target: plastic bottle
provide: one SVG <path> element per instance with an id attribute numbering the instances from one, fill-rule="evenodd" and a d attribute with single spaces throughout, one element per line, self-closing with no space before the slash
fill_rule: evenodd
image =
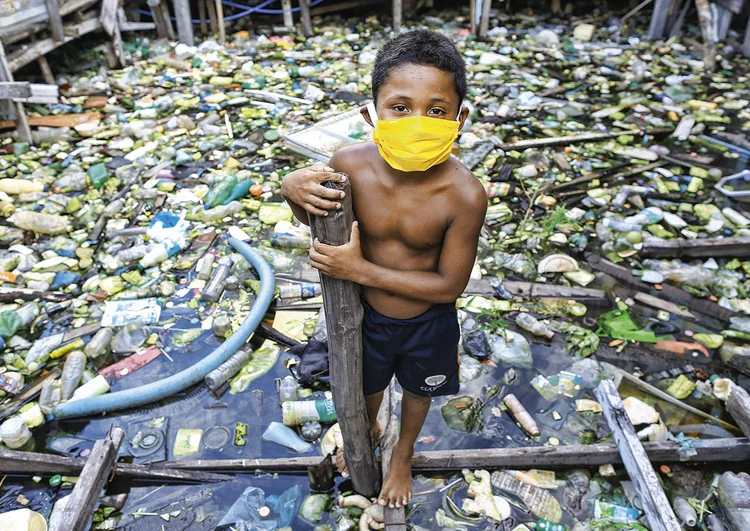
<path id="1" fill-rule="evenodd" d="M 13 195 L 25 193 L 40 192 L 44 191 L 44 186 L 41 182 L 22 179 L 4 178 L 6 179 L 0 179 L 0 191 Z"/>
<path id="2" fill-rule="evenodd" d="M 231 175 L 224 178 L 211 189 L 203 198 L 204 204 L 213 207 L 220 205 L 231 195 L 234 188 L 238 182 L 236 175 Z"/>
<path id="3" fill-rule="evenodd" d="M 689 527 L 694 527 L 697 522 L 697 515 L 695 511 L 685 498 L 680 497 L 676 497 L 673 502 L 673 507 L 677 516 Z"/>
<path id="4" fill-rule="evenodd" d="M 230 272 L 233 262 L 227 257 L 225 257 L 220 260 L 219 265 L 216 269 L 201 295 L 201 300 L 210 302 L 214 302 L 218 301 L 225 288 L 225 282 Z"/>
<path id="5" fill-rule="evenodd" d="M 61 382 L 58 378 L 52 380 L 48 380 L 44 383 L 40 394 L 39 403 L 42 412 L 46 415 L 50 415 L 53 409 L 61 400 L 62 393 Z"/>
<path id="6" fill-rule="evenodd" d="M 110 343 L 114 335 L 112 328 L 100 328 L 85 347 L 84 352 L 88 358 L 97 358 L 109 352 Z"/>
<path id="7" fill-rule="evenodd" d="M 520 313 L 516 318 L 516 324 L 523 329 L 528 331 L 538 336 L 544 336 L 551 340 L 555 333 L 550 330 L 546 326 L 531 315 L 527 313 Z"/>
<path id="8" fill-rule="evenodd" d="M 90 182 L 86 173 L 84 172 L 72 172 L 57 179 L 54 183 L 54 188 L 59 189 L 64 192 L 85 190 L 89 186 Z"/>
<path id="9" fill-rule="evenodd" d="M 214 334 L 220 337 L 225 337 L 227 332 L 231 331 L 231 322 L 229 318 L 224 315 L 216 317 L 213 321 L 213 330 Z"/>
<path id="10" fill-rule="evenodd" d="M 303 438 L 309 442 L 315 441 L 321 436 L 322 432 L 322 427 L 320 423 L 316 421 L 310 421 L 303 424 L 300 429 L 300 432 Z"/>
<path id="11" fill-rule="evenodd" d="M 639 212 L 638 214 L 625 218 L 624 222 L 629 223 L 633 223 L 639 225 L 650 225 L 661 222 L 663 219 L 663 211 L 657 207 L 647 207 Z"/>
<path id="12" fill-rule="evenodd" d="M 142 344 L 146 341 L 150 333 L 150 329 L 138 321 L 130 323 L 124 327 L 113 337 L 110 345 L 112 350 L 116 353 L 131 353 L 137 351 Z"/>
<path id="13" fill-rule="evenodd" d="M 9 220 L 18 228 L 43 234 L 56 235 L 70 232 L 71 228 L 67 217 L 28 211 L 16 211 Z"/>
<path id="14" fill-rule="evenodd" d="M 536 522 L 535 527 L 536 531 L 568 531 L 565 525 L 548 521 L 548 520 L 541 519 Z"/>
<path id="15" fill-rule="evenodd" d="M 155 245 L 143 256 L 139 262 L 139 266 L 144 269 L 151 267 L 164 261 L 179 252 L 181 248 L 178 244 L 170 240 L 167 240 L 159 244 Z"/>
<path id="16" fill-rule="evenodd" d="M 11 531 L 47 531 L 48 527 L 44 516 L 37 512 L 27 508 L 23 508 L 0 514 L 0 529 Z M 49 527 L 49 529 L 57 529 L 55 528 Z"/>
<path id="17" fill-rule="evenodd" d="M 220 205 L 202 212 L 201 217 L 201 221 L 208 223 L 214 222 L 222 219 L 226 217 L 230 217 L 242 211 L 243 207 L 242 203 L 238 201 L 233 201 L 226 205 Z"/>
<path id="18" fill-rule="evenodd" d="M 9 201 L 0 201 L 0 214 L 4 217 L 8 217 L 16 211 L 16 207 Z"/>
<path id="19" fill-rule="evenodd" d="M 296 380 L 292 375 L 288 375 L 282 379 L 279 388 L 279 395 L 280 403 L 282 404 L 288 401 L 295 401 L 297 398 L 298 385 Z"/>
<path id="20" fill-rule="evenodd" d="M 80 382 L 87 363 L 86 355 L 81 351 L 77 350 L 70 353 L 66 359 L 61 378 L 62 388 L 62 400 L 66 400 L 70 399 Z"/>
<path id="21" fill-rule="evenodd" d="M 622 232 L 641 231 L 643 226 L 635 223 L 629 223 L 622 221 L 618 221 L 610 218 L 606 218 L 602 220 L 602 224 L 606 227 L 612 230 Z"/>
<path id="22" fill-rule="evenodd" d="M 333 400 L 328 398 L 309 401 L 287 401 L 282 404 L 282 419 L 284 424 L 288 426 L 302 425 L 306 422 L 313 421 L 324 423 L 331 423 L 336 421 L 336 415 L 334 407 Z"/>
<path id="23" fill-rule="evenodd" d="M 308 451 L 312 448 L 311 444 L 304 441 L 293 430 L 279 422 L 271 422 L 266 430 L 262 435 L 262 439 L 266 441 L 273 442 L 291 449 L 299 453 L 304 453 Z"/>
<path id="24" fill-rule="evenodd" d="M 110 389 L 110 385 L 104 376 L 98 374 L 97 376 L 75 390 L 70 400 L 73 401 L 100 395 L 107 393 Z"/>
<path id="25" fill-rule="evenodd" d="M 0 425 L 0 437 L 5 445 L 10 449 L 19 450 L 28 450 L 27 446 L 32 442 L 32 435 L 26 422 L 20 416 L 15 416 L 8 419 Z"/>
<path id="26" fill-rule="evenodd" d="M 31 324 L 40 314 L 40 309 L 38 303 L 34 302 L 29 302 L 17 310 L 16 309 L 16 314 L 20 317 L 23 323 L 24 328 Z"/>
<path id="27" fill-rule="evenodd" d="M 514 394 L 507 394 L 503 400 L 503 404 L 507 407 L 509 412 L 522 428 L 532 437 L 539 436 L 540 432 L 536 423 L 532 417 Z"/>
<path id="28" fill-rule="evenodd" d="M 290 284 L 279 287 L 279 299 L 302 299 L 315 297 L 321 295 L 322 291 L 321 285 L 318 283 L 298 283 L 294 284 Z"/>
<path id="29" fill-rule="evenodd" d="M 210 278 L 213 267 L 213 264 L 216 257 L 214 254 L 207 254 L 203 257 L 197 277 L 197 278 L 203 280 L 207 280 Z"/>
<path id="30" fill-rule="evenodd" d="M 4 391 L 12 395 L 19 393 L 24 388 L 24 380 L 21 374 L 13 372 L 8 372 L 0 374 L 0 390 Z"/>
<path id="31" fill-rule="evenodd" d="M 126 264 L 135 260 L 139 260 L 145 256 L 148 250 L 148 245 L 137 245 L 132 247 L 118 251 L 115 256 L 119 259 L 121 263 Z"/>
<path id="32" fill-rule="evenodd" d="M 91 184 L 96 188 L 100 188 L 105 181 L 109 179 L 109 171 L 104 163 L 100 163 L 91 166 L 88 168 L 87 173 Z"/>
<path id="33" fill-rule="evenodd" d="M 246 179 L 238 182 L 232 190 L 229 196 L 225 200 L 220 203 L 223 205 L 227 205 L 233 201 L 243 198 L 247 194 L 254 183 L 251 179 Z"/>
<path id="34" fill-rule="evenodd" d="M 247 364 L 251 357 L 252 353 L 241 349 L 216 369 L 208 373 L 204 379 L 209 389 L 214 390 L 218 389 L 222 385 L 239 372 L 242 367 Z"/>

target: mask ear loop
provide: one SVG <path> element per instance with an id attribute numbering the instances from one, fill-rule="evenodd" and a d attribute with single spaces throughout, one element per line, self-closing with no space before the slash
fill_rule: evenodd
<path id="1" fill-rule="evenodd" d="M 369 102 L 366 106 L 369 115 L 372 122 L 373 122 L 373 127 L 378 120 L 378 118 L 377 112 L 373 102 Z"/>

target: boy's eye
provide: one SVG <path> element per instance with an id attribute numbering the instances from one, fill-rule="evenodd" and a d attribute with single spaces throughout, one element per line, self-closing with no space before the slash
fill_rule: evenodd
<path id="1" fill-rule="evenodd" d="M 408 110 L 406 106 L 402 105 L 395 105 L 394 107 L 393 105 L 393 110 L 397 112 L 407 112 Z"/>
<path id="2" fill-rule="evenodd" d="M 429 113 L 433 115 L 443 115 L 447 113 L 443 110 L 438 108 L 434 108 L 430 110 Z"/>

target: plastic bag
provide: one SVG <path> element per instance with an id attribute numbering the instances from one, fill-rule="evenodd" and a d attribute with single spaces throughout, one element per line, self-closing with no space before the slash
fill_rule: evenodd
<path id="1" fill-rule="evenodd" d="M 505 337 L 497 335 L 490 335 L 490 344 L 492 352 L 492 361 L 515 367 L 532 368 L 533 364 L 533 359 L 530 345 L 523 335 L 516 333 L 506 332 Z"/>

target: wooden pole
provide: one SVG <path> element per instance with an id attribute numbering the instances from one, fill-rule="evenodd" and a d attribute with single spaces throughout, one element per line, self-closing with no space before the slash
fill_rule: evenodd
<path id="1" fill-rule="evenodd" d="M 206 19 L 206 0 L 198 0 L 198 5 L 200 24 L 200 31 L 201 35 L 205 36 L 207 34 L 208 30 Z"/>
<path id="2" fill-rule="evenodd" d="M 649 522 L 649 528 L 653 531 L 680 531 L 680 525 L 659 482 L 658 478 L 628 416 L 621 399 L 613 382 L 609 380 L 602 380 L 595 389 L 594 393 L 602 408 L 603 413 L 608 425 L 611 430 L 625 467 L 636 489 Z"/>
<path id="3" fill-rule="evenodd" d="M 217 15 L 216 11 L 215 4 L 212 0 L 205 0 L 208 13 L 210 29 L 212 34 L 217 34 L 218 32 Z"/>
<path id="4" fill-rule="evenodd" d="M 683 257 L 698 258 L 721 257 L 733 257 L 740 258 L 750 256 L 750 237 L 730 237 L 726 238 L 709 238 L 693 240 L 676 239 L 678 240 L 648 241 L 644 242 L 640 255 L 644 257 L 663 257 L 676 258 Z"/>
<path id="5" fill-rule="evenodd" d="M 671 0 L 656 0 L 654 6 L 650 25 L 647 37 L 650 40 L 657 40 L 662 38 L 664 33 L 667 19 L 671 2 Z"/>
<path id="6" fill-rule="evenodd" d="M 750 58 L 750 18 L 749 18 L 745 33 L 744 40 L 742 48 L 742 51 L 745 56 L 746 57 Z"/>
<path id="7" fill-rule="evenodd" d="M 223 6 L 222 0 L 215 0 L 216 15 L 218 28 L 219 38 L 219 43 L 223 45 L 225 44 L 226 40 L 225 25 L 224 21 Z"/>
<path id="8" fill-rule="evenodd" d="M 382 475 L 382 480 L 384 484 L 387 475 L 391 458 L 393 447 L 396 443 L 398 439 L 398 420 L 396 410 L 397 402 L 395 392 L 395 380 L 392 380 L 388 387 L 385 391 L 378 416 L 381 423 L 384 427 L 380 440 L 380 444 L 382 459 L 381 463 Z M 407 531 L 406 524 L 406 520 L 404 507 L 396 508 L 384 507 L 384 522 L 387 530 L 392 531 Z"/>
<path id="9" fill-rule="evenodd" d="M 476 21 L 476 0 L 470 0 L 470 30 L 472 34 L 476 34 L 477 30 Z"/>
<path id="10" fill-rule="evenodd" d="M 313 35 L 309 5 L 308 0 L 299 0 L 300 7 L 301 11 L 301 18 L 303 30 L 303 34 L 305 37 L 309 37 Z"/>
<path id="11" fill-rule="evenodd" d="M 704 64 L 708 72 L 713 72 L 716 68 L 716 48 L 714 38 L 714 30 L 712 17 L 708 0 L 695 0 L 696 7 L 703 37 L 704 45 Z"/>
<path id="12" fill-rule="evenodd" d="M 154 23 L 156 28 L 157 38 L 167 38 L 167 33 L 165 25 L 163 20 L 161 7 L 160 4 L 160 0 L 147 0 L 147 4 L 151 12 Z"/>
<path id="13" fill-rule="evenodd" d="M 600 141 L 618 136 L 617 132 L 604 132 L 600 133 L 586 133 L 578 135 L 571 135 L 555 137 L 531 139 L 510 143 L 504 143 L 496 144 L 497 148 L 505 150 L 522 150 L 530 147 L 535 148 L 557 145 L 571 145 L 576 143 Z M 653 129 L 634 131 L 629 131 L 629 133 L 637 136 L 652 135 L 650 136 L 671 134 L 674 130 L 673 128 L 657 128 Z"/>
<path id="14" fill-rule="evenodd" d="M 192 46 L 194 41 L 193 34 L 190 5 L 189 0 L 173 0 L 177 30 L 180 42 L 187 44 Z"/>
<path id="15" fill-rule="evenodd" d="M 354 488 L 359 493 L 368 497 L 374 496 L 379 490 L 379 477 L 374 458 L 368 418 L 363 392 L 361 323 L 363 314 L 358 285 L 352 282 L 336 279 L 320 274 L 326 316 L 329 347 L 330 380 L 334 403 L 344 442 L 344 453 Z M 350 180 L 348 176 L 344 182 L 325 182 L 325 187 L 345 191 L 345 197 L 340 201 L 342 209 L 329 211 L 329 215 L 324 217 L 310 216 L 310 226 L 313 237 L 326 244 L 336 246 L 346 244 L 350 239 L 353 217 Z"/>
<path id="16" fill-rule="evenodd" d="M 63 516 L 58 520 L 60 527 L 51 528 L 50 531 L 84 531 L 88 529 L 102 490 L 107 482 L 116 461 L 118 450 L 125 436 L 125 432 L 120 428 L 112 428 L 105 439 L 97 441 L 63 511 Z"/>
<path id="17" fill-rule="evenodd" d="M 167 38 L 172 41 L 176 38 L 175 30 L 170 17 L 171 17 L 169 9 L 167 0 L 160 1 L 159 7 L 166 32 Z"/>
<path id="18" fill-rule="evenodd" d="M 483 0 L 481 17 L 479 31 L 479 38 L 486 39 L 488 34 L 489 26 L 490 12 L 491 8 L 492 0 Z"/>
<path id="19" fill-rule="evenodd" d="M 746 436 L 750 433 L 750 396 L 746 390 L 738 385 L 733 385 L 726 400 L 726 408 L 727 410 Z"/>
<path id="20" fill-rule="evenodd" d="M 284 12 L 283 15 L 283 23 L 286 28 L 293 28 L 294 26 L 293 13 L 291 12 L 292 4 L 291 0 L 282 0 L 281 4 Z"/>
<path id="21" fill-rule="evenodd" d="M 58 42 L 63 42 L 65 39 L 62 20 L 58 0 L 45 0 L 45 2 L 47 9 L 51 34 L 53 39 Z"/>
<path id="22" fill-rule="evenodd" d="M 486 468 L 490 469 L 509 468 L 515 469 L 588 467 L 609 464 L 619 464 L 623 462 L 616 445 L 611 443 L 600 443 L 589 445 L 546 446 L 448 450 L 416 452 L 413 459 L 413 470 L 423 471 L 432 470 L 460 470 L 464 468 Z M 150 467 L 153 472 L 192 470 L 213 470 L 230 472 L 267 471 L 279 471 L 305 473 L 308 467 L 318 465 L 322 457 L 294 457 L 288 458 L 250 459 L 184 460 L 176 462 L 155 463 Z M 726 462 L 740 462 L 750 460 L 750 439 L 742 438 L 709 439 L 695 440 L 696 455 L 688 458 L 689 463 Z M 642 444 L 650 461 L 659 464 L 680 463 L 679 444 L 672 442 L 649 442 Z M 117 472 L 122 473 L 122 465 L 118 465 Z M 5 470 L 0 459 L 0 472 Z M 0 457 L 6 455 L 0 450 Z"/>
<path id="23" fill-rule="evenodd" d="M 397 35 L 401 32 L 403 12 L 402 0 L 393 0 L 392 4 L 393 14 L 393 33 Z"/>
<path id="24" fill-rule="evenodd" d="M 22 102 L 10 102 L 6 103 L 1 101 L 0 104 L 5 104 L 7 111 L 11 118 L 15 117 L 16 128 L 20 140 L 33 145 L 33 140 L 27 116 Z M 0 42 L 0 81 L 9 82 L 13 82 L 13 75 L 6 57 L 2 42 Z"/>
<path id="25" fill-rule="evenodd" d="M 41 56 L 36 60 L 39 66 L 45 83 L 55 85 L 55 77 L 47 60 L 45 56 Z"/>

